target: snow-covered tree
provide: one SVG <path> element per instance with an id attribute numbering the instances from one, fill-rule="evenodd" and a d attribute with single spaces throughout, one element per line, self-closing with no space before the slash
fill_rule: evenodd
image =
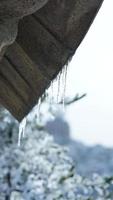
<path id="1" fill-rule="evenodd" d="M 25 136 L 21 142 L 21 146 L 19 148 L 17 144 L 18 136 L 18 124 L 6 110 L 0 112 L 0 171 L 0 200 L 113 200 L 113 178 L 109 177 L 105 178 L 98 175 L 93 175 L 92 178 L 86 178 L 82 177 L 76 173 L 76 169 L 72 160 L 68 155 L 68 149 L 59 145 L 54 143 L 52 137 L 46 131 L 42 130 L 39 131 L 37 127 L 36 120 L 32 118 L 32 122 L 29 121 L 27 124 Z"/>

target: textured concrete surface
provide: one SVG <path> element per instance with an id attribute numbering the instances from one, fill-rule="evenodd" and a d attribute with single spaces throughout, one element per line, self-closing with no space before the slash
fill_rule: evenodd
<path id="1" fill-rule="evenodd" d="M 31 14 L 35 12 L 47 3 L 48 0 L 13 0 L 4 0 L 0 1 L 0 51 L 1 51 L 3 47 L 8 45 L 14 42 L 15 39 L 17 34 L 17 28 L 19 19 L 20 19 L 27 15 Z"/>

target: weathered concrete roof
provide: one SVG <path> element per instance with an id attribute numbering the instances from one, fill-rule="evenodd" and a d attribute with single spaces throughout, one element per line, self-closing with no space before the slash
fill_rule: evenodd
<path id="1" fill-rule="evenodd" d="M 5 51 L 5 54 L 1 61 L 0 66 L 0 100 L 1 104 L 5 106 L 20 122 L 24 116 L 28 114 L 31 109 L 37 102 L 39 98 L 50 84 L 51 81 L 56 77 L 58 73 L 67 62 L 73 55 L 87 32 L 103 0 L 61 0 L 49 0 L 47 4 L 41 9 L 33 14 L 22 19 L 19 24 L 18 35 L 15 42 Z"/>

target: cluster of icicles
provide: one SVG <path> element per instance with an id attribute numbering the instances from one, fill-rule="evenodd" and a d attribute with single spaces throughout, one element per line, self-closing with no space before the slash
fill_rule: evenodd
<path id="1" fill-rule="evenodd" d="M 62 70 L 58 75 L 56 79 L 52 82 L 50 88 L 49 87 L 48 92 L 46 90 L 45 94 L 48 93 L 49 93 L 51 97 L 51 102 L 50 102 L 51 104 L 55 102 L 56 103 L 62 102 L 63 110 L 65 106 L 65 99 L 66 89 L 67 73 L 67 65 L 65 65 L 65 66 Z M 19 126 L 18 143 L 19 148 L 21 144 L 21 139 L 24 138 L 25 134 L 25 130 L 28 116 L 26 116 L 21 122 Z M 42 98 L 41 97 L 38 101 L 37 105 L 35 107 L 35 115 L 39 116 L 40 108 L 40 106 L 42 102 Z M 57 84 L 57 90 L 55 95 L 54 93 L 55 89 L 54 88 L 55 84 Z"/>

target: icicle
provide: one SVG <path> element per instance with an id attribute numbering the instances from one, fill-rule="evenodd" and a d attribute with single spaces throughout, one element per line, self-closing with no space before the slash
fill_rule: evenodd
<path id="1" fill-rule="evenodd" d="M 22 131 L 23 135 L 22 133 L 23 139 L 25 136 L 25 131 L 27 120 L 26 116 L 23 120 L 22 125 L 23 126 Z"/>
<path id="2" fill-rule="evenodd" d="M 18 141 L 18 146 L 20 146 L 21 142 L 21 138 L 25 136 L 26 120 L 27 122 L 26 118 L 26 116 L 22 121 L 19 126 L 19 130 Z"/>
<path id="3" fill-rule="evenodd" d="M 38 102 L 37 109 L 37 115 L 38 117 L 40 112 L 41 106 L 41 97 Z"/>
<path id="4" fill-rule="evenodd" d="M 50 105 L 52 105 L 54 101 L 54 96 L 53 92 L 54 94 L 53 89 L 53 80 L 51 83 L 50 90 L 51 88 L 51 92 L 50 97 L 51 95 L 50 100 Z"/>
<path id="5" fill-rule="evenodd" d="M 59 102 L 60 93 L 61 87 L 60 89 L 61 85 L 61 77 L 62 73 L 60 72 L 58 75 L 58 79 L 57 80 L 58 84 L 57 97 L 57 103 L 56 101 L 57 105 Z"/>
<path id="6" fill-rule="evenodd" d="M 37 119 L 40 115 L 41 102 L 41 98 L 39 98 L 38 103 L 34 108 L 34 114 Z"/>
<path id="7" fill-rule="evenodd" d="M 67 76 L 67 66 L 69 65 L 66 65 L 63 71 L 63 75 L 62 79 L 63 83 L 62 82 L 63 86 L 63 91 L 62 98 L 63 110 L 65 109 L 65 100 L 66 90 Z"/>

